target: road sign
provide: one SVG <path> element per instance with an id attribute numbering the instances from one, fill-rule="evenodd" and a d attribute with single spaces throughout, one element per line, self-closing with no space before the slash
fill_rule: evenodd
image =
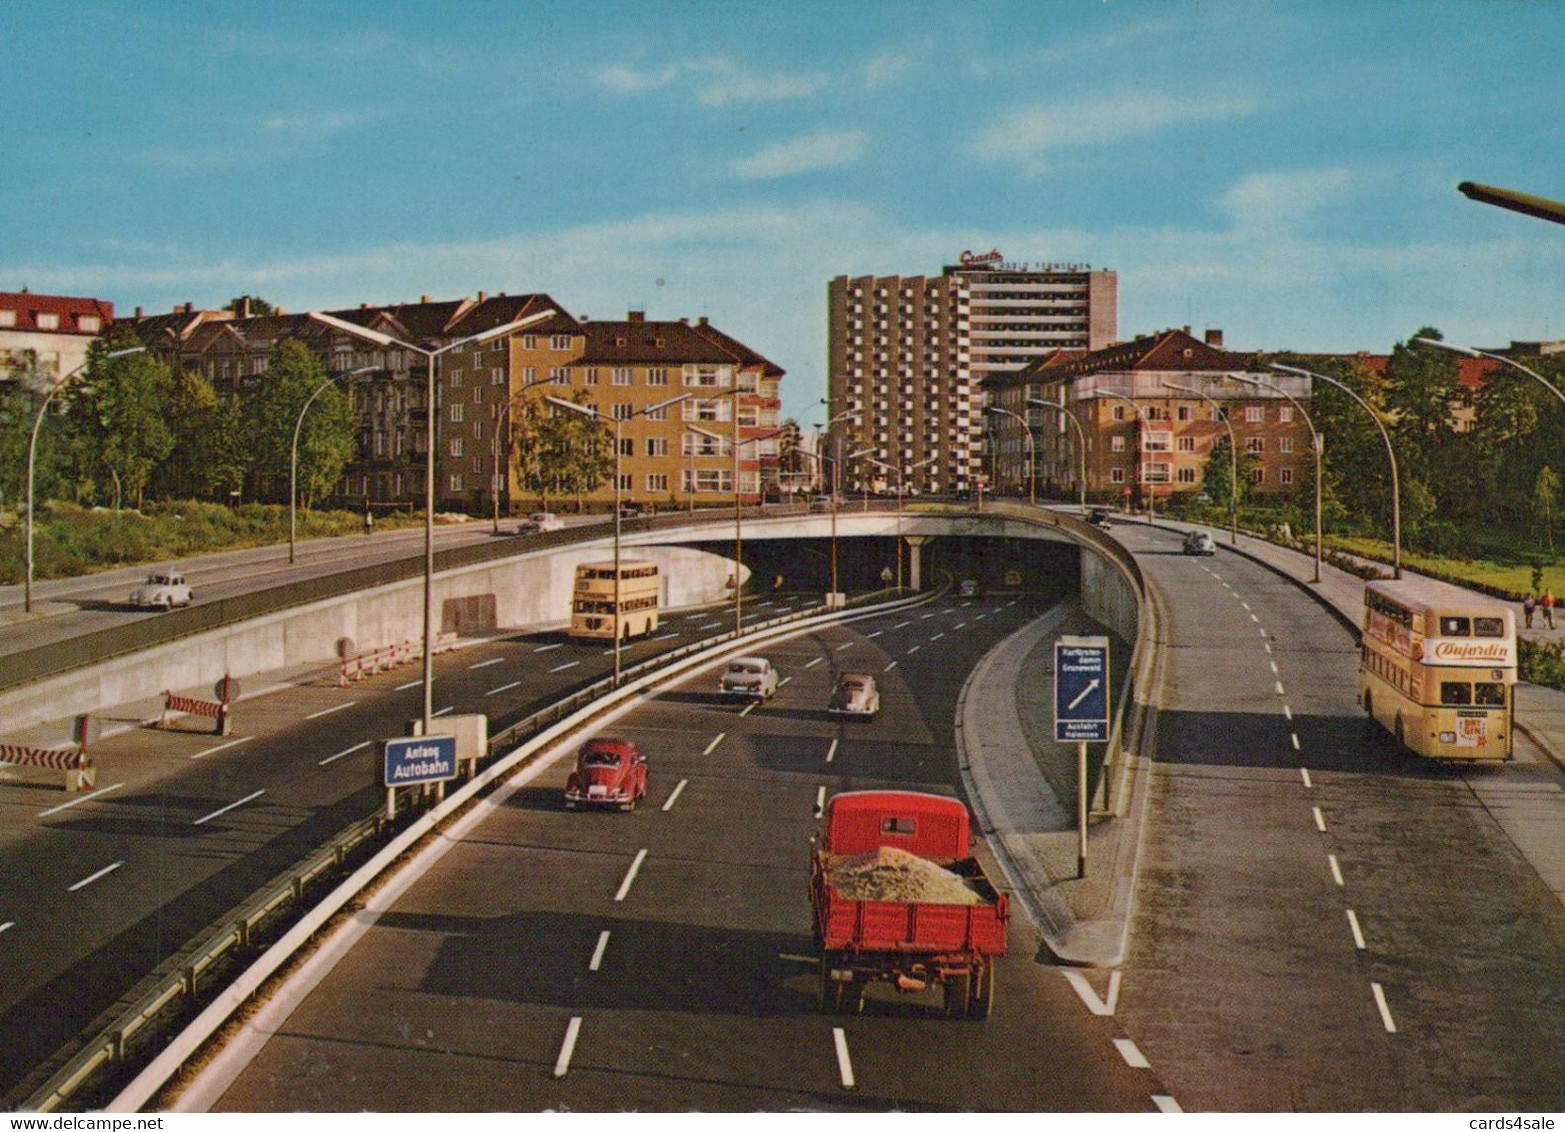
<path id="1" fill-rule="evenodd" d="M 384 784 L 387 788 L 430 782 L 450 780 L 456 777 L 456 737 L 449 735 L 439 736 L 389 739 L 384 744 Z"/>
<path id="2" fill-rule="evenodd" d="M 1057 742 L 1107 742 L 1109 735 L 1109 644 L 1107 637 L 1064 636 L 1055 641 L 1055 737 Z"/>

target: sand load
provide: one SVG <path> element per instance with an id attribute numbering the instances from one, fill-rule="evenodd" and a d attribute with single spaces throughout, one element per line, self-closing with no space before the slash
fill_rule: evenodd
<path id="1" fill-rule="evenodd" d="M 831 861 L 828 868 L 830 882 L 840 896 L 847 899 L 889 902 L 974 905 L 982 902 L 981 897 L 961 878 L 934 862 L 897 848 L 883 846 L 870 853 L 839 856 Z"/>

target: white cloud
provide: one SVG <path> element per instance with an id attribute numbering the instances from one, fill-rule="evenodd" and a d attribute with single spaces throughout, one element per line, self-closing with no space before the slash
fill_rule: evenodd
<path id="1" fill-rule="evenodd" d="M 1256 109 L 1249 99 L 1222 96 L 1206 97 L 1163 95 L 1132 91 L 1099 99 L 1072 103 L 1032 104 L 1003 113 L 979 138 L 972 149 L 976 156 L 986 160 L 1029 159 L 1047 150 L 1064 147 L 1101 144 L 1197 121 L 1245 116 Z"/>
<path id="2" fill-rule="evenodd" d="M 615 93 L 632 94 L 661 89 L 675 83 L 684 72 L 685 67 L 679 64 L 674 64 L 652 71 L 637 71 L 621 65 L 608 66 L 593 73 L 593 78 L 601 85 Z"/>
<path id="3" fill-rule="evenodd" d="M 652 70 L 640 70 L 617 64 L 598 69 L 590 76 L 601 86 L 614 94 L 631 95 L 669 88 L 688 81 L 698 86 L 697 96 L 702 103 L 711 106 L 723 106 L 735 103 L 789 100 L 808 97 L 826 85 L 828 80 L 824 75 L 798 74 L 767 74 L 748 69 L 729 57 L 717 57 L 679 61 Z"/>
<path id="4" fill-rule="evenodd" d="M 868 136 L 860 130 L 811 135 L 775 145 L 732 163 L 732 170 L 740 179 L 753 180 L 775 178 L 856 163 L 863 157 Z"/>
<path id="5" fill-rule="evenodd" d="M 879 88 L 914 67 L 917 61 L 917 52 L 909 49 L 881 53 L 869 59 L 861 67 L 866 86 L 872 89 Z"/>
<path id="6" fill-rule="evenodd" d="M 1359 177 L 1346 168 L 1325 168 L 1281 173 L 1257 173 L 1246 176 L 1223 195 L 1222 203 L 1233 219 L 1237 231 L 1271 230 L 1292 227 L 1308 212 L 1323 205 L 1339 203 L 1356 192 Z"/>
<path id="7" fill-rule="evenodd" d="M 710 106 L 721 106 L 741 102 L 782 101 L 808 97 L 826 85 L 826 78 L 820 75 L 780 74 L 768 75 L 742 71 L 723 75 L 708 84 L 700 93 L 701 102 Z"/>

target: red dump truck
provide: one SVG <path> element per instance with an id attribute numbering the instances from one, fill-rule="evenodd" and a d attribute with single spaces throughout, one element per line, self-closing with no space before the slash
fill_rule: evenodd
<path id="1" fill-rule="evenodd" d="M 863 990 L 870 982 L 888 982 L 904 993 L 942 987 L 947 1017 L 988 1018 L 994 1001 L 994 959 L 1005 953 L 1009 902 L 989 881 L 971 850 L 968 808 L 958 799 L 909 791 L 861 791 L 836 794 L 828 803 L 814 848 L 810 885 L 816 941 L 821 952 L 820 1002 L 823 1012 L 858 1011 Z"/>

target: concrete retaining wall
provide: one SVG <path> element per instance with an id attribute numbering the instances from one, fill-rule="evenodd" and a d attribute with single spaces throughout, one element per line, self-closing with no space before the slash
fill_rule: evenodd
<path id="1" fill-rule="evenodd" d="M 1133 585 L 1117 565 L 1091 548 L 1083 547 L 1080 555 L 1081 599 L 1083 608 L 1092 618 L 1109 627 L 1117 635 L 1127 641 L 1136 641 L 1139 612 L 1139 601 Z"/>

